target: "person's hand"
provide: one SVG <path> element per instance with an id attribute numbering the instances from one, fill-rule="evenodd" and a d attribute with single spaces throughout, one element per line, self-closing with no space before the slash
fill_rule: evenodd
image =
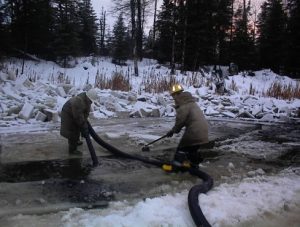
<path id="1" fill-rule="evenodd" d="M 168 137 L 172 137 L 174 133 L 173 130 L 171 130 L 165 135 Z"/>
<path id="2" fill-rule="evenodd" d="M 87 138 L 89 135 L 88 127 L 83 127 L 81 130 L 81 135 L 85 138 Z"/>

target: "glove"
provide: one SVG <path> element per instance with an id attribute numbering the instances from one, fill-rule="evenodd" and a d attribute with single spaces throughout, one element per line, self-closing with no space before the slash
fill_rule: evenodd
<path id="1" fill-rule="evenodd" d="M 81 130 L 81 135 L 85 138 L 87 138 L 89 135 L 88 127 L 83 127 Z"/>
<path id="2" fill-rule="evenodd" d="M 168 137 L 172 137 L 174 133 L 173 130 L 171 130 L 165 135 Z"/>

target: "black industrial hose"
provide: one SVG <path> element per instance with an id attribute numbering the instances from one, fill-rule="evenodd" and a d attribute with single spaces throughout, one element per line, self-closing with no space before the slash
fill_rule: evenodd
<path id="1" fill-rule="evenodd" d="M 202 171 L 198 169 L 194 168 L 190 168 L 189 170 L 190 174 L 200 177 L 203 181 L 203 182 L 204 183 L 195 185 L 189 190 L 188 197 L 188 203 L 190 212 L 192 217 L 194 221 L 197 226 L 209 227 L 211 226 L 205 217 L 199 205 L 199 194 L 202 193 L 207 193 L 213 186 L 213 180 L 209 175 Z"/>
<path id="2" fill-rule="evenodd" d="M 209 227 L 211 226 L 205 217 L 199 205 L 199 201 L 198 197 L 200 193 L 206 193 L 212 188 L 213 184 L 213 179 L 206 173 L 197 168 L 189 168 L 183 167 L 179 170 L 184 171 L 189 171 L 191 175 L 197 176 L 203 180 L 203 183 L 195 185 L 189 190 L 188 199 L 188 203 L 190 212 L 193 219 L 197 227 L 198 226 Z M 113 153 L 114 154 L 122 157 L 141 161 L 145 163 L 152 164 L 156 166 L 161 168 L 165 164 L 170 165 L 170 163 L 167 163 L 156 160 L 151 159 L 137 155 L 133 155 L 123 152 L 117 148 L 107 143 L 98 136 L 88 121 L 89 132 L 92 137 L 97 143 Z M 175 166 L 172 167 L 176 168 Z"/>
<path id="3" fill-rule="evenodd" d="M 88 121 L 88 126 L 89 132 L 93 139 L 101 146 L 105 148 L 114 154 L 118 156 L 135 160 L 137 160 L 160 167 L 162 167 L 162 165 L 166 163 L 164 163 L 160 161 L 152 159 L 137 155 L 133 155 L 123 152 L 117 148 L 109 144 L 100 138 L 97 134 L 92 127 Z"/>
<path id="4" fill-rule="evenodd" d="M 95 153 L 94 147 L 93 146 L 89 135 L 85 138 L 87 143 L 90 154 L 93 162 L 93 163 L 94 168 L 96 165 L 97 167 L 99 163 L 97 157 Z"/>

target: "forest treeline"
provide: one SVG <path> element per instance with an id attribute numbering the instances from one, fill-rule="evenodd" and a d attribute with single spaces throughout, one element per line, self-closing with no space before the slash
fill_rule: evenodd
<path id="1" fill-rule="evenodd" d="M 228 65 L 233 62 L 242 70 L 255 70 L 263 68 L 269 68 L 278 73 L 288 75 L 295 78 L 300 78 L 300 0 L 265 0 L 260 8 L 255 8 L 252 0 L 164 0 L 161 7 L 157 8 L 157 0 L 112 0 L 113 6 L 108 12 L 117 15 L 117 20 L 111 29 L 108 25 L 107 12 L 102 9 L 101 14 L 97 17 L 90 0 L 0 0 L 0 56 L 17 56 L 26 53 L 42 58 L 55 61 L 65 66 L 69 58 L 81 56 L 111 56 L 115 64 L 122 64 L 128 59 L 133 59 L 136 67 L 138 62 L 144 57 L 157 59 L 161 63 L 169 65 L 173 72 L 175 69 L 188 70 L 195 70 L 204 65 Z M 146 32 L 145 25 L 148 14 L 154 15 L 150 30 Z M 138 76 L 138 66 L 134 72 Z"/>

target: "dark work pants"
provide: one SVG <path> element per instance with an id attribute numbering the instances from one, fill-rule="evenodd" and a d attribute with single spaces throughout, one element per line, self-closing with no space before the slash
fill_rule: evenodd
<path id="1" fill-rule="evenodd" d="M 197 165 L 201 162 L 203 161 L 203 157 L 201 155 L 201 148 L 206 148 L 209 146 L 208 142 L 207 144 L 195 145 L 194 146 L 178 147 L 174 157 L 174 160 L 181 162 L 188 160 L 190 161 L 192 165 Z"/>
<path id="2" fill-rule="evenodd" d="M 78 144 L 77 144 L 79 140 L 79 137 L 80 133 L 77 137 L 77 135 L 68 139 L 69 151 L 69 153 L 71 153 L 77 150 L 77 148 Z"/>
<path id="3" fill-rule="evenodd" d="M 69 153 L 71 153 L 77 150 L 77 140 L 68 139 L 69 151 Z"/>

